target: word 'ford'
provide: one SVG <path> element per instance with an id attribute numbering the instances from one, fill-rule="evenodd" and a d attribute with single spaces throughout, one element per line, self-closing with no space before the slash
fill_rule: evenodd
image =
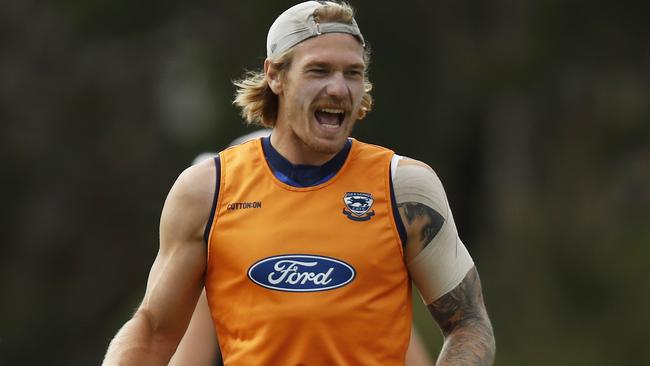
<path id="1" fill-rule="evenodd" d="M 311 292 L 329 290 L 344 286 L 351 282 L 355 278 L 356 273 L 353 267 L 343 261 L 329 257 L 314 255 L 285 255 L 269 257 L 261 260 L 252 265 L 248 271 L 248 277 L 255 283 L 265 288 L 282 291 L 297 292 Z"/>

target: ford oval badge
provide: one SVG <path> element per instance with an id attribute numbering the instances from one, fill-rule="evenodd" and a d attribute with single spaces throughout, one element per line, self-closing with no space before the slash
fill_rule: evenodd
<path id="1" fill-rule="evenodd" d="M 311 292 L 329 290 L 345 286 L 355 278 L 356 273 L 353 267 L 342 261 L 334 258 L 315 255 L 304 255 L 285 255 L 269 257 L 261 260 L 252 265 L 248 271 L 248 277 L 255 283 L 265 288 L 282 291 L 297 292 Z"/>

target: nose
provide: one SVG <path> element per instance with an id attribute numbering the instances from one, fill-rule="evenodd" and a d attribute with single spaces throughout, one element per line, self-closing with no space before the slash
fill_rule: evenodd
<path id="1" fill-rule="evenodd" d="M 331 76 L 326 87 L 326 92 L 328 96 L 342 100 L 348 97 L 350 94 L 349 86 L 347 84 L 344 76 L 342 72 L 334 72 Z"/>

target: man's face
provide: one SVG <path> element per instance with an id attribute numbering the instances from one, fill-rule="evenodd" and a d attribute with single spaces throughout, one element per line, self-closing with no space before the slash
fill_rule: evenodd
<path id="1" fill-rule="evenodd" d="M 354 37 L 348 34 L 332 33 L 308 39 L 295 47 L 291 65 L 280 79 L 278 119 L 274 131 L 283 143 L 289 142 L 302 155 L 320 155 L 325 156 L 334 154 L 341 150 L 359 115 L 360 104 L 364 93 L 364 74 L 366 66 L 363 57 L 364 49 Z"/>

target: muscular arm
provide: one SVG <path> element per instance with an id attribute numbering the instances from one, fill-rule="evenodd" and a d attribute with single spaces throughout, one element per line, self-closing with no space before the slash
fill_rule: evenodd
<path id="1" fill-rule="evenodd" d="M 166 365 L 174 351 L 186 328 L 202 287 L 206 261 L 206 248 L 203 239 L 203 231 L 209 215 L 214 190 L 215 172 L 209 161 L 189 168 L 181 174 L 169 193 L 162 212 L 160 228 L 160 247 L 150 272 L 144 298 L 133 317 L 120 330 L 110 344 L 103 365 Z"/>
<path id="2" fill-rule="evenodd" d="M 491 365 L 495 355 L 495 342 L 492 327 L 485 308 L 479 276 L 474 266 L 457 287 L 428 306 L 429 310 L 438 323 L 442 330 L 445 338 L 444 344 L 438 360 L 438 365 Z"/>
<path id="3" fill-rule="evenodd" d="M 495 344 L 493 332 L 484 304 L 480 282 L 476 269 L 464 246 L 458 237 L 453 219 L 441 183 L 433 171 L 423 163 L 410 159 L 402 159 L 394 175 L 394 186 L 399 211 L 407 233 L 408 239 L 405 250 L 405 259 L 412 277 L 432 315 L 439 325 L 444 335 L 444 345 L 437 361 L 437 365 L 492 365 L 495 353 Z"/>
<path id="4" fill-rule="evenodd" d="M 218 355 L 219 350 L 217 338 L 210 312 L 205 290 L 201 294 L 188 327 L 173 356 L 168 365 L 169 366 L 182 366 L 186 365 L 203 366 L 214 365 Z"/>

